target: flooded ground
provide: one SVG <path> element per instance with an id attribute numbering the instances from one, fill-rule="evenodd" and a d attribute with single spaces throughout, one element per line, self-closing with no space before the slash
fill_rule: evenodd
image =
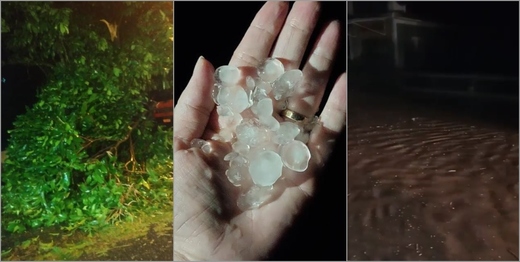
<path id="1" fill-rule="evenodd" d="M 348 135 L 348 260 L 518 260 L 519 235 L 518 230 L 518 173 L 518 106 L 503 107 L 501 103 L 467 103 L 438 107 L 444 100 L 426 100 L 413 103 L 408 99 L 386 98 L 349 94 Z"/>

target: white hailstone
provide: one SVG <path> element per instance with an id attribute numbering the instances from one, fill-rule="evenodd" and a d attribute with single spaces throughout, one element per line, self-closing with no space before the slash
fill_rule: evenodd
<path id="1" fill-rule="evenodd" d="M 259 119 L 260 123 L 266 127 L 271 131 L 277 131 L 280 127 L 280 123 L 271 115 L 267 115 L 269 116 L 259 116 Z"/>
<path id="2" fill-rule="evenodd" d="M 280 127 L 277 131 L 273 138 L 274 142 L 280 145 L 286 144 L 294 140 L 296 136 L 300 133 L 300 128 L 295 123 L 289 122 L 282 122 L 281 124 L 280 122 Z"/>
<path id="3" fill-rule="evenodd" d="M 248 162 L 248 160 L 242 156 L 238 155 L 240 156 L 237 156 L 231 160 L 229 165 L 232 166 L 237 167 L 246 166 L 246 165 Z"/>
<path id="4" fill-rule="evenodd" d="M 231 114 L 233 115 L 223 116 L 219 116 L 218 119 L 219 126 L 221 129 L 232 128 L 234 129 L 236 126 L 240 124 L 243 119 L 243 117 L 239 114 Z"/>
<path id="5" fill-rule="evenodd" d="M 232 110 L 227 106 L 217 106 L 217 112 L 219 116 L 226 117 L 232 117 L 234 114 Z"/>
<path id="6" fill-rule="evenodd" d="M 263 80 L 267 82 L 273 82 L 281 76 L 284 72 L 284 67 L 282 63 L 278 59 L 272 58 L 268 58 L 257 70 L 258 76 Z"/>
<path id="7" fill-rule="evenodd" d="M 241 155 L 245 155 L 249 152 L 250 146 L 247 144 L 240 141 L 237 141 L 232 144 L 232 148 L 234 151 L 235 152 Z"/>
<path id="8" fill-rule="evenodd" d="M 237 156 L 232 159 L 231 160 L 229 164 L 229 168 L 226 172 L 226 175 L 228 179 L 232 184 L 236 186 L 240 186 L 243 180 L 244 181 L 245 180 L 247 173 L 247 159 L 241 156 Z"/>
<path id="9" fill-rule="evenodd" d="M 253 105 L 251 109 L 254 114 L 260 118 L 266 116 L 272 116 L 273 110 L 273 104 L 271 99 L 269 98 L 264 98 Z"/>
<path id="10" fill-rule="evenodd" d="M 256 88 L 255 92 L 257 90 L 264 92 L 262 93 L 268 94 L 272 91 L 272 87 L 270 83 L 263 81 L 258 81 L 258 82 L 255 88 Z"/>
<path id="11" fill-rule="evenodd" d="M 252 186 L 248 191 L 240 195 L 237 201 L 237 205 L 240 209 L 244 211 L 258 208 L 266 201 L 270 198 L 273 192 L 273 186 L 266 187 Z"/>
<path id="12" fill-rule="evenodd" d="M 238 154 L 240 153 L 238 153 L 234 151 L 233 151 L 229 153 L 225 156 L 224 157 L 224 161 L 229 161 L 234 158 L 240 155 Z"/>
<path id="13" fill-rule="evenodd" d="M 217 84 L 215 84 L 212 90 L 212 98 L 215 104 L 218 105 L 219 105 L 218 97 L 219 95 L 220 89 L 221 87 Z"/>
<path id="14" fill-rule="evenodd" d="M 272 151 L 263 151 L 256 154 L 250 158 L 249 172 L 254 184 L 260 186 L 270 186 L 274 184 L 282 175 L 283 163 L 280 155 Z"/>
<path id="15" fill-rule="evenodd" d="M 301 172 L 305 171 L 308 167 L 309 159 L 310 161 L 311 156 L 310 152 L 308 148 L 304 143 L 300 141 L 295 140 L 283 146 L 280 153 L 281 154 L 281 158 L 285 166 L 290 169 L 294 171 Z"/>
<path id="16" fill-rule="evenodd" d="M 302 133 L 298 135 L 295 139 L 296 140 L 306 144 L 306 142 L 307 144 L 310 138 L 310 135 L 307 133 Z"/>
<path id="17" fill-rule="evenodd" d="M 237 204 L 240 209 L 245 210 L 257 208 L 271 197 L 273 190 L 273 185 L 280 179 L 284 166 L 294 171 L 301 172 L 306 170 L 311 157 L 309 149 L 305 144 L 309 137 L 308 131 L 315 123 L 301 127 L 292 122 L 279 122 L 273 113 L 285 108 L 288 98 L 303 79 L 303 73 L 299 70 L 293 70 L 285 71 L 283 64 L 275 58 L 269 58 L 257 69 L 258 79 L 247 75 L 244 82 L 241 70 L 233 66 L 220 66 L 214 73 L 215 82 L 212 97 L 217 105 L 218 122 L 221 131 L 212 138 L 231 144 L 232 151 L 224 156 L 224 160 L 229 162 L 229 166 L 225 173 L 230 183 L 238 187 L 249 186 L 252 182 L 252 186 L 247 192 L 240 194 Z M 205 152 L 211 152 L 211 145 L 205 140 L 193 140 L 192 146 L 200 148 Z"/>
<path id="18" fill-rule="evenodd" d="M 304 128 L 300 129 L 300 133 L 295 137 L 295 141 L 296 140 L 300 141 L 306 144 L 309 140 L 310 136 L 309 133 L 305 132 L 306 131 L 302 129 Z"/>
<path id="19" fill-rule="evenodd" d="M 269 94 L 266 90 L 262 88 L 258 88 L 258 85 L 254 90 L 252 94 L 252 99 L 253 103 L 261 100 L 267 98 L 269 98 L 268 94 Z"/>
<path id="20" fill-rule="evenodd" d="M 237 67 L 227 65 L 229 66 L 222 66 L 216 69 L 215 72 L 214 76 L 216 83 L 226 85 L 224 86 L 229 86 L 234 85 L 238 83 L 241 77 L 241 73 L 239 69 Z"/>
<path id="21" fill-rule="evenodd" d="M 224 86 L 220 88 L 220 89 L 216 98 L 218 105 L 227 107 L 231 109 L 235 113 L 240 113 L 246 109 L 250 106 L 249 97 L 246 91 L 242 87 L 238 86 Z"/>
<path id="22" fill-rule="evenodd" d="M 204 153 L 209 154 L 211 151 L 211 146 L 209 142 L 201 139 L 193 139 L 190 144 L 191 144 L 191 147 L 197 148 L 201 149 Z"/>
<path id="23" fill-rule="evenodd" d="M 273 84 L 273 91 L 275 100 L 280 100 L 283 98 L 287 98 L 291 94 L 294 89 L 301 81 L 303 77 L 303 74 L 301 70 L 296 69 L 294 70 L 290 70 L 282 74 Z"/>
<path id="24" fill-rule="evenodd" d="M 235 167 L 231 167 L 225 171 L 226 176 L 231 183 L 235 186 L 241 186 L 243 178 L 243 176 L 240 172 L 240 169 Z"/>
<path id="25" fill-rule="evenodd" d="M 219 135 L 220 140 L 224 142 L 231 142 L 233 140 L 234 136 L 233 130 L 230 128 L 223 128 L 225 129 L 221 129 L 218 135 Z"/>
<path id="26" fill-rule="evenodd" d="M 248 89 L 252 90 L 254 89 L 256 84 L 255 85 L 255 81 L 253 77 L 249 76 L 247 76 L 246 79 L 246 85 Z"/>
<path id="27" fill-rule="evenodd" d="M 237 140 L 252 147 L 256 146 L 259 143 L 269 138 L 269 134 L 268 131 L 252 122 L 253 121 L 242 121 L 236 128 L 235 132 L 236 134 Z"/>

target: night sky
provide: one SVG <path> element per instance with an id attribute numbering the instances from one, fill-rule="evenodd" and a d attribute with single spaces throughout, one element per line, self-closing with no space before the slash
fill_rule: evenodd
<path id="1" fill-rule="evenodd" d="M 474 26 L 488 26 L 513 30 L 518 27 L 518 13 L 519 3 L 516 1 L 501 2 L 497 1 L 469 2 L 428 2 L 405 2 L 407 12 L 424 20 L 448 24 Z"/>
<path id="2" fill-rule="evenodd" d="M 505 77 L 518 78 L 519 66 L 519 3 L 515 1 L 501 2 L 497 1 L 475 2 L 453 2 L 449 1 L 429 2 L 399 2 L 406 6 L 406 11 L 402 16 L 435 23 L 442 26 L 440 31 L 450 38 L 435 38 L 426 44 L 430 56 L 424 61 L 423 68 L 416 68 L 406 69 L 410 72 L 421 71 L 439 73 Z M 432 108 L 448 107 L 454 112 L 469 111 L 475 117 L 484 117 L 506 123 L 509 126 L 517 126 L 518 120 L 518 101 L 505 101 L 486 99 L 475 99 L 441 96 L 430 96 Z M 388 2 L 353 2 L 354 15 L 348 18 L 378 17 L 385 14 Z M 490 85 L 486 88 L 491 94 L 498 93 L 511 96 L 518 99 L 518 86 L 513 82 L 506 84 L 496 81 L 494 85 Z M 404 96 L 409 94 L 399 93 L 385 85 L 372 85 L 374 95 L 383 93 L 387 95 Z M 349 83 L 349 99 L 354 99 L 355 92 L 366 90 L 359 85 Z M 417 101 L 417 95 L 410 98 L 410 103 Z"/>
<path id="3" fill-rule="evenodd" d="M 415 18 L 433 22 L 456 25 L 483 26 L 503 26 L 508 27 L 513 26 L 518 28 L 518 11 L 519 5 L 517 1 L 509 1 L 505 2 L 495 1 L 440 1 L 436 2 L 428 1 L 398 1 L 398 3 L 406 5 L 406 16 L 410 16 Z M 354 2 L 354 16 L 358 15 L 364 16 L 372 14 L 380 14 L 386 11 L 386 6 L 387 2 L 369 1 L 363 2 Z M 511 25 L 505 25 L 505 23 L 511 23 Z"/>

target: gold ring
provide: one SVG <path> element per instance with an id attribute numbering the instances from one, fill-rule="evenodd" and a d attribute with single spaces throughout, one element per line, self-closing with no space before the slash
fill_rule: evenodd
<path id="1" fill-rule="evenodd" d="M 282 111 L 280 115 L 283 117 L 299 122 L 304 120 L 307 118 L 301 114 L 300 114 L 288 109 L 286 109 Z"/>

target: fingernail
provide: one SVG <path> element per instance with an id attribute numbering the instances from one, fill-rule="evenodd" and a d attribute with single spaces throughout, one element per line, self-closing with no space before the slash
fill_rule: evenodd
<path id="1" fill-rule="evenodd" d="M 199 70 L 200 70 L 200 68 L 202 65 L 202 61 L 206 59 L 202 56 L 200 56 L 197 61 L 194 69 L 195 72 Z"/>

